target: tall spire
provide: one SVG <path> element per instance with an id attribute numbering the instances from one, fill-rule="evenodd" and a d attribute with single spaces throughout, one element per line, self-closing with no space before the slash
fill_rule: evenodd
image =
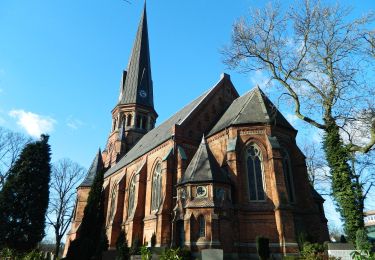
<path id="1" fill-rule="evenodd" d="M 122 90 L 120 90 L 120 95 L 119 104 L 138 104 L 153 108 L 153 90 L 151 72 L 149 45 L 147 23 L 146 4 L 145 2 L 142 16 L 139 24 L 130 59 L 128 64 L 127 71 L 123 76 L 121 83 Z"/>

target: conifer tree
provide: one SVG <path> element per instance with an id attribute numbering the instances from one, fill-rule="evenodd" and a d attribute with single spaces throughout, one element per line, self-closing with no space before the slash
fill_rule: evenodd
<path id="1" fill-rule="evenodd" d="M 78 237 L 71 244 L 68 250 L 66 259 L 82 259 L 82 260 L 94 258 L 100 258 L 101 252 L 98 252 L 98 247 L 103 249 L 103 237 L 104 215 L 104 199 L 103 192 L 102 188 L 104 179 L 104 173 L 102 170 L 97 172 L 90 190 L 87 202 L 81 224 L 78 231 Z"/>
<path id="2" fill-rule="evenodd" d="M 41 140 L 27 144 L 22 151 L 19 158 L 14 164 L 10 170 L 9 175 L 0 194 L 0 247 L 6 247 L 14 249 L 18 251 L 27 251 L 36 247 L 37 243 L 41 241 L 44 236 L 45 222 L 45 217 L 48 205 L 49 195 L 49 185 L 51 168 L 50 163 L 50 146 L 48 143 L 49 136 L 45 135 L 41 135 Z"/>

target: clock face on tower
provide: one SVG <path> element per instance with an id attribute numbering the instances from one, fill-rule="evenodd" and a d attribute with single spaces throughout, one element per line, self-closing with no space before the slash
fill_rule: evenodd
<path id="1" fill-rule="evenodd" d="M 144 98 L 148 96 L 147 95 L 146 91 L 142 90 L 140 90 L 139 93 L 140 97 Z"/>

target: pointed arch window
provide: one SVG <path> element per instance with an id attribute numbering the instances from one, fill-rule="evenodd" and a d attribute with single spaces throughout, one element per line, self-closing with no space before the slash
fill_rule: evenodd
<path id="1" fill-rule="evenodd" d="M 121 127 L 124 128 L 125 128 L 126 124 L 126 117 L 127 116 L 123 115 L 121 117 Z"/>
<path id="2" fill-rule="evenodd" d="M 159 210 L 158 209 L 161 202 L 161 190 L 162 186 L 161 175 L 161 164 L 162 163 L 158 162 L 154 170 L 152 180 L 152 199 L 151 204 L 152 202 L 151 209 L 153 211 Z"/>
<path id="3" fill-rule="evenodd" d="M 116 199 L 117 195 L 118 185 L 119 184 L 115 183 L 112 189 L 111 194 L 110 208 L 109 213 L 108 223 L 111 223 L 113 221 L 115 213 Z"/>
<path id="4" fill-rule="evenodd" d="M 256 201 L 260 201 L 265 200 L 264 188 L 263 167 L 263 163 L 261 151 L 257 145 L 252 144 L 247 147 L 246 156 L 246 164 L 247 172 L 248 186 L 249 196 L 250 200 Z"/>
<path id="5" fill-rule="evenodd" d="M 135 200 L 136 185 L 135 174 L 132 178 L 129 188 L 129 192 L 128 207 L 128 216 L 131 216 L 133 213 L 134 212 Z"/>
<path id="6" fill-rule="evenodd" d="M 131 126 L 132 116 L 131 114 L 128 114 L 127 119 L 127 126 Z"/>
<path id="7" fill-rule="evenodd" d="M 291 203 L 295 202 L 295 197 L 293 181 L 291 166 L 290 159 L 288 152 L 284 149 L 281 150 L 282 155 L 283 169 L 284 178 L 287 191 L 289 200 Z"/>
<path id="8" fill-rule="evenodd" d="M 198 217 L 199 231 L 198 236 L 201 237 L 205 237 L 205 225 L 206 227 L 205 219 L 203 215 L 201 215 Z"/>

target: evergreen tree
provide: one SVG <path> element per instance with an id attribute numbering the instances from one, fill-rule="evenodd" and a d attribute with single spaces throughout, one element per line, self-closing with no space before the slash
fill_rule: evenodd
<path id="1" fill-rule="evenodd" d="M 102 189 L 104 177 L 104 170 L 98 171 L 96 175 L 90 191 L 81 224 L 78 231 L 78 238 L 73 241 L 69 247 L 66 259 L 82 259 L 82 260 L 94 258 L 100 258 L 101 252 L 102 251 L 98 252 L 97 248 L 105 249 L 103 245 L 105 238 L 103 235 L 104 219 L 104 198 Z"/>
<path id="2" fill-rule="evenodd" d="M 49 195 L 49 185 L 51 168 L 50 163 L 50 146 L 48 142 L 49 137 L 46 135 L 42 135 L 40 140 L 26 145 L 22 151 L 19 158 L 9 171 L 9 175 L 0 194 L 0 247 L 6 247 L 14 249 L 18 251 L 27 251 L 36 247 L 37 243 L 41 241 L 44 236 L 45 222 L 45 217 L 48 205 Z"/>

